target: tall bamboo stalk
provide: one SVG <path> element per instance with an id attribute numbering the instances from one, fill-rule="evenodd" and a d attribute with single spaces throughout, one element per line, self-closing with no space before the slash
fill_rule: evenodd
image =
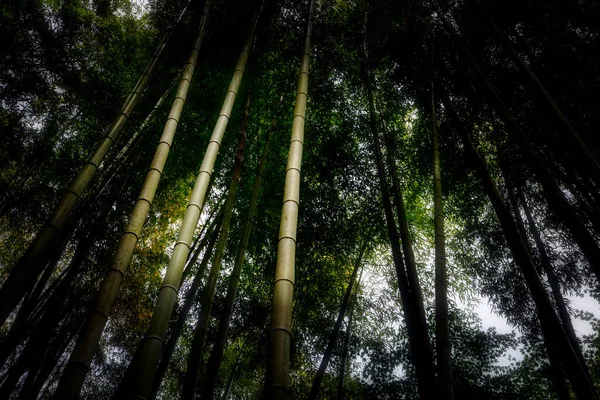
<path id="1" fill-rule="evenodd" d="M 126 100 L 120 112 L 105 135 L 99 142 L 79 173 L 69 185 L 49 219 L 37 234 L 0 289 L 0 327 L 4 324 L 6 320 L 29 290 L 34 286 L 38 277 L 43 271 L 48 252 L 52 250 L 71 213 L 94 176 L 112 145 L 120 134 L 147 86 L 157 64 L 158 60 L 163 52 L 175 26 L 182 17 L 188 5 L 184 9 L 159 44 L 157 49 Z"/>
<path id="2" fill-rule="evenodd" d="M 194 398 L 198 376 L 200 369 L 204 351 L 204 344 L 215 294 L 218 279 L 221 267 L 229 232 L 230 223 L 243 164 L 243 159 L 248 123 L 250 101 L 250 97 L 248 97 L 245 108 L 244 116 L 242 121 L 238 146 L 232 171 L 232 175 L 224 210 L 223 219 L 215 252 L 208 279 L 204 288 L 200 311 L 195 330 L 194 336 L 188 358 L 186 373 L 183 385 L 182 399 L 186 400 L 190 400 Z"/>
<path id="3" fill-rule="evenodd" d="M 176 301 L 184 265 L 188 255 L 194 231 L 204 207 L 207 190 L 218 152 L 237 94 L 254 38 L 259 16 L 263 6 L 262 4 L 259 12 L 254 20 L 250 33 L 244 45 L 208 146 L 183 219 L 178 236 L 156 304 L 150 325 L 139 349 L 139 356 L 134 359 L 131 366 L 132 376 L 127 383 L 129 387 L 125 390 L 131 395 L 146 398 L 150 395 L 154 375 L 163 349 L 165 337 L 173 307 Z"/>
<path id="4" fill-rule="evenodd" d="M 218 331 L 208 364 L 205 381 L 202 386 L 202 399 L 208 399 L 212 398 L 222 360 L 223 353 L 227 339 L 227 334 L 233 310 L 242 268 L 245 260 L 246 250 L 249 242 L 254 214 L 255 214 L 258 201 L 258 197 L 264 171 L 269 151 L 269 145 L 276 122 L 276 120 L 274 120 L 264 145 L 253 187 L 250 198 L 248 210 L 243 225 L 238 251 L 230 277 L 224 309 L 221 315 Z"/>
<path id="5" fill-rule="evenodd" d="M 300 175 L 303 147 L 308 84 L 312 29 L 315 4 L 315 0 L 309 0 L 309 9 L 305 40 L 297 81 L 297 87 L 290 145 L 287 164 L 279 236 L 269 339 L 269 352 L 267 366 L 266 388 L 265 393 L 269 400 L 289 399 L 289 375 L 292 307 L 295 277 L 295 258 L 297 225 L 299 205 L 300 181 Z"/>
<path id="6" fill-rule="evenodd" d="M 597 278 L 600 282 L 600 248 L 592 235 L 576 213 L 558 184 L 542 160 L 532 147 L 527 138 L 496 90 L 490 82 L 476 60 L 471 54 L 464 40 L 456 32 L 438 7 L 438 14 L 446 29 L 459 45 L 489 94 L 491 100 L 506 124 L 512 140 L 517 143 L 544 190 L 549 203 L 561 218 L 566 228 L 570 231 Z"/>
<path id="7" fill-rule="evenodd" d="M 468 134 L 462 130 L 460 122 L 448 97 L 444 96 L 444 105 L 451 117 L 459 128 L 459 132 L 467 154 L 473 161 L 483 187 L 498 217 L 503 232 L 514 260 L 522 273 L 536 306 L 542 329 L 547 331 L 550 346 L 555 346 L 560 349 L 559 354 L 566 373 L 578 398 L 585 399 L 598 399 L 597 395 L 587 374 L 585 366 L 581 362 L 573 348 L 565 332 L 527 250 L 522 240 L 515 222 L 500 195 L 485 162 L 474 145 Z"/>
<path id="8" fill-rule="evenodd" d="M 362 259 L 369 242 L 365 240 L 355 264 L 349 283 L 346 289 L 342 303 L 333 329 L 330 335 L 327 347 L 313 381 L 308 397 L 309 400 L 316 400 L 320 387 L 336 344 L 337 340 L 350 299 L 357 274 L 362 265 Z"/>
<path id="9" fill-rule="evenodd" d="M 166 344 L 154 379 L 152 392 L 150 398 L 152 399 L 156 398 L 160 388 L 161 383 L 165 376 L 169 366 L 171 358 L 182 331 L 190 310 L 196 297 L 200 284 L 218 238 L 219 227 L 221 218 L 218 215 L 219 223 L 216 227 L 210 234 L 210 242 L 205 252 L 199 268 L 185 297 L 184 303 L 180 311 L 175 324 L 173 325 L 169 339 Z"/>
<path id="10" fill-rule="evenodd" d="M 445 236 L 442 193 L 440 159 L 437 124 L 436 105 L 433 79 L 431 85 L 431 105 L 433 160 L 434 206 L 435 266 L 435 304 L 436 338 L 437 367 L 438 377 L 438 395 L 440 399 L 452 400 L 454 397 L 453 388 L 450 335 L 449 330 L 447 287 L 447 271 L 445 245 Z"/>
<path id="11" fill-rule="evenodd" d="M 131 258 L 152 203 L 169 153 L 191 81 L 205 32 L 211 0 L 207 0 L 190 55 L 181 77 L 178 89 L 151 164 L 125 230 L 120 239 L 109 268 L 97 295 L 94 308 L 87 322 L 83 331 L 79 337 L 57 388 L 55 398 L 60 399 L 71 399 L 77 397 L 86 376 L 89 370 L 92 359 L 105 326 L 107 322 L 116 296 L 130 264 Z"/>
<path id="12" fill-rule="evenodd" d="M 554 101 L 544 86 L 516 50 L 505 34 L 500 29 L 479 0 L 475 0 L 488 22 L 515 62 L 533 85 L 532 86 L 545 101 L 562 125 L 567 137 L 570 139 L 569 144 L 572 148 L 572 155 L 575 159 L 576 163 L 581 163 L 583 167 L 582 172 L 590 176 L 597 186 L 600 186 L 600 164 L 594 157 L 581 137 Z"/>

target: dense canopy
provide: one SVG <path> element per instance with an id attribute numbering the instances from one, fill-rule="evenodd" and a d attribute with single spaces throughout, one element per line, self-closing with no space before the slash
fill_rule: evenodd
<path id="1" fill-rule="evenodd" d="M 269 399 L 596 399 L 600 398 L 600 138 L 600 5 L 597 1 L 384 0 L 25 0 L 0 3 L 0 334 L 0 399 L 196 398 Z"/>

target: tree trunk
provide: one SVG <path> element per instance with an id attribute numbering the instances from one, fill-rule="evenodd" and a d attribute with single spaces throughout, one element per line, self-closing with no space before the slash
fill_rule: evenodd
<path id="1" fill-rule="evenodd" d="M 362 265 L 362 259 L 368 244 L 366 239 L 364 244 L 355 263 L 353 271 L 343 299 L 334 328 L 330 335 L 327 347 L 322 359 L 318 370 L 314 378 L 308 397 L 309 400 L 316 400 L 323 379 L 332 354 L 336 344 L 340 329 L 344 319 L 346 310 L 348 306 L 354 283 L 359 270 Z"/>
<path id="2" fill-rule="evenodd" d="M 141 97 L 156 67 L 159 58 L 164 50 L 175 25 L 175 23 L 165 36 L 126 100 L 120 112 L 105 136 L 101 139 L 81 170 L 68 187 L 49 219 L 37 234 L 0 289 L 0 326 L 2 326 L 21 300 L 34 285 L 38 277 L 42 272 L 47 260 L 47 253 L 53 249 L 60 233 L 81 196 L 88 186 L 112 145 L 116 140 Z M 183 12 L 177 21 L 181 19 Z"/>
<path id="3" fill-rule="evenodd" d="M 154 156 L 126 228 L 120 239 L 110 267 L 96 297 L 96 304 L 77 342 L 66 367 L 55 394 L 56 399 L 72 399 L 77 397 L 86 375 L 89 371 L 91 362 L 101 336 L 109 317 L 112 306 L 130 263 L 131 258 L 147 216 L 163 171 L 190 84 L 206 28 L 206 23 L 211 1 L 207 0 L 204 11 L 194 42 L 191 53 L 181 78 L 175 99 Z"/>
<path id="4" fill-rule="evenodd" d="M 438 8 L 438 14 L 447 30 L 454 38 L 460 46 L 488 92 L 499 113 L 504 119 L 511 137 L 518 145 L 542 186 L 549 203 L 559 216 L 576 241 L 600 283 L 600 249 L 594 239 L 578 216 L 547 168 L 529 143 L 528 140 L 497 92 L 491 84 L 477 62 L 470 53 L 465 43 L 457 34 Z"/>
<path id="5" fill-rule="evenodd" d="M 276 120 L 274 120 L 266 140 L 260 160 L 258 169 L 253 186 L 248 209 L 246 217 L 243 223 L 242 233 L 234 266 L 232 270 L 227 292 L 225 306 L 221 316 L 215 343 L 208 364 L 206 377 L 202 389 L 202 399 L 209 399 L 213 397 L 219 370 L 221 365 L 223 353 L 227 339 L 229 325 L 233 311 L 237 290 L 248 244 L 251 232 L 253 219 L 257 205 L 259 192 L 266 163 L 269 151 L 269 145 L 276 122 Z"/>
<path id="6" fill-rule="evenodd" d="M 245 43 L 239 59 L 218 118 L 191 195 L 190 200 L 183 219 L 178 236 L 156 304 L 150 325 L 137 353 L 141 355 L 132 361 L 132 378 L 128 380 L 126 390 L 130 396 L 148 397 L 151 391 L 154 375 L 162 353 L 164 340 L 173 308 L 176 300 L 185 261 L 190 250 L 189 245 L 203 209 L 211 175 L 218 152 L 240 84 L 254 39 L 256 28 L 262 8 L 262 4 L 252 24 L 251 31 Z"/>
<path id="7" fill-rule="evenodd" d="M 230 185 L 225 205 L 224 213 L 216 249 L 208 279 L 204 289 L 199 316 L 195 330 L 194 336 L 188 358 L 186 373 L 183 386 L 182 399 L 187 400 L 193 399 L 195 395 L 197 380 L 203 358 L 206 333 L 208 327 L 218 279 L 229 232 L 229 228 L 243 163 L 244 150 L 247 131 L 250 101 L 250 97 L 248 97 L 241 129 L 237 152 L 235 158 Z"/>
<path id="8" fill-rule="evenodd" d="M 151 397 L 151 399 L 156 398 L 165 375 L 168 369 L 172 355 L 174 351 L 186 321 L 187 317 L 196 297 L 200 284 L 218 238 L 219 225 L 210 233 L 210 242 L 205 252 L 199 268 L 185 297 L 183 305 L 180 311 L 176 322 L 173 326 L 169 338 L 167 342 L 155 375 Z"/>
<path id="9" fill-rule="evenodd" d="M 297 81 L 297 86 L 290 146 L 289 149 L 280 226 L 271 317 L 271 325 L 269 333 L 269 352 L 268 350 L 265 396 L 268 400 L 287 400 L 289 395 L 290 355 L 293 297 L 295 281 L 295 259 L 297 224 L 299 208 L 300 175 L 303 147 L 308 85 L 308 79 L 315 0 L 309 0 L 309 8 L 304 46 Z"/>
<path id="10" fill-rule="evenodd" d="M 444 104 L 451 117 L 455 122 L 468 155 L 474 162 L 478 174 L 485 191 L 496 213 L 514 259 L 524 277 L 537 309 L 538 314 L 543 329 L 547 331 L 550 346 L 555 346 L 561 349 L 560 354 L 561 361 L 578 398 L 583 399 L 598 399 L 592 384 L 587 376 L 586 368 L 582 365 L 567 336 L 557 315 L 540 278 L 537 273 L 529 254 L 523 242 L 510 212 L 504 203 L 490 174 L 484 161 L 480 156 L 469 136 L 460 128 L 461 124 L 453 109 L 449 99 L 444 98 Z"/>

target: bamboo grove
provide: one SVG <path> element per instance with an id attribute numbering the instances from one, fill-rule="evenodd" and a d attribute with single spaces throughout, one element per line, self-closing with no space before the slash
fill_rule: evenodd
<path id="1" fill-rule="evenodd" d="M 593 1 L 488 1 L 292 0 L 62 1 L 30 0 L 0 4 L 0 105 L 0 399 L 214 399 L 462 399 L 598 399 L 600 395 L 600 139 L 600 4 Z"/>

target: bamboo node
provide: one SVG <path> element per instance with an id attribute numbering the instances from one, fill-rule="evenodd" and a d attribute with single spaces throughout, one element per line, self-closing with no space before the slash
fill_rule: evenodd
<path id="1" fill-rule="evenodd" d="M 284 280 L 282 281 L 287 281 L 291 283 L 293 287 L 294 285 L 295 287 L 295 283 L 290 279 L 288 278 L 277 278 L 279 279 L 275 279 L 274 284 L 278 284 L 276 283 L 280 281 Z"/>
<path id="2" fill-rule="evenodd" d="M 143 342 L 150 339 L 154 339 L 160 341 L 163 346 L 165 345 L 165 343 L 164 339 L 159 336 L 155 335 L 148 335 L 143 338 L 142 341 Z"/>
<path id="3" fill-rule="evenodd" d="M 78 200 L 80 199 L 80 195 L 73 190 L 69 188 L 66 188 L 65 192 L 70 193 L 76 196 Z"/>
<path id="4" fill-rule="evenodd" d="M 276 328 L 271 328 L 269 331 L 269 333 L 272 333 L 276 331 L 282 331 L 286 332 L 291 338 L 293 336 L 290 330 L 286 328 L 282 327 L 274 327 Z"/>
<path id="5" fill-rule="evenodd" d="M 163 291 L 161 290 L 165 288 L 170 288 L 174 290 L 177 294 L 179 289 L 173 285 L 167 284 L 163 284 L 160 289 L 159 291 Z"/>
<path id="6" fill-rule="evenodd" d="M 162 171 L 159 169 L 155 167 L 150 167 L 148 170 L 148 172 L 153 171 L 153 170 L 158 172 L 161 176 L 162 175 Z"/>
<path id="7" fill-rule="evenodd" d="M 135 236 L 137 241 L 138 239 L 139 241 L 139 235 L 136 233 L 132 231 L 125 231 L 122 236 L 123 236 L 127 234 L 131 234 Z"/>
<path id="8" fill-rule="evenodd" d="M 278 242 L 282 240 L 283 239 L 288 238 L 294 241 L 294 243 L 296 243 L 296 239 L 290 236 L 286 236 L 288 235 L 280 237 L 279 236 Z M 290 201 L 294 201 L 292 200 L 287 200 Z"/>
<path id="9" fill-rule="evenodd" d="M 189 245 L 187 242 L 181 241 L 177 241 L 175 245 L 182 244 L 184 244 L 190 251 L 191 249 L 190 243 Z"/>

